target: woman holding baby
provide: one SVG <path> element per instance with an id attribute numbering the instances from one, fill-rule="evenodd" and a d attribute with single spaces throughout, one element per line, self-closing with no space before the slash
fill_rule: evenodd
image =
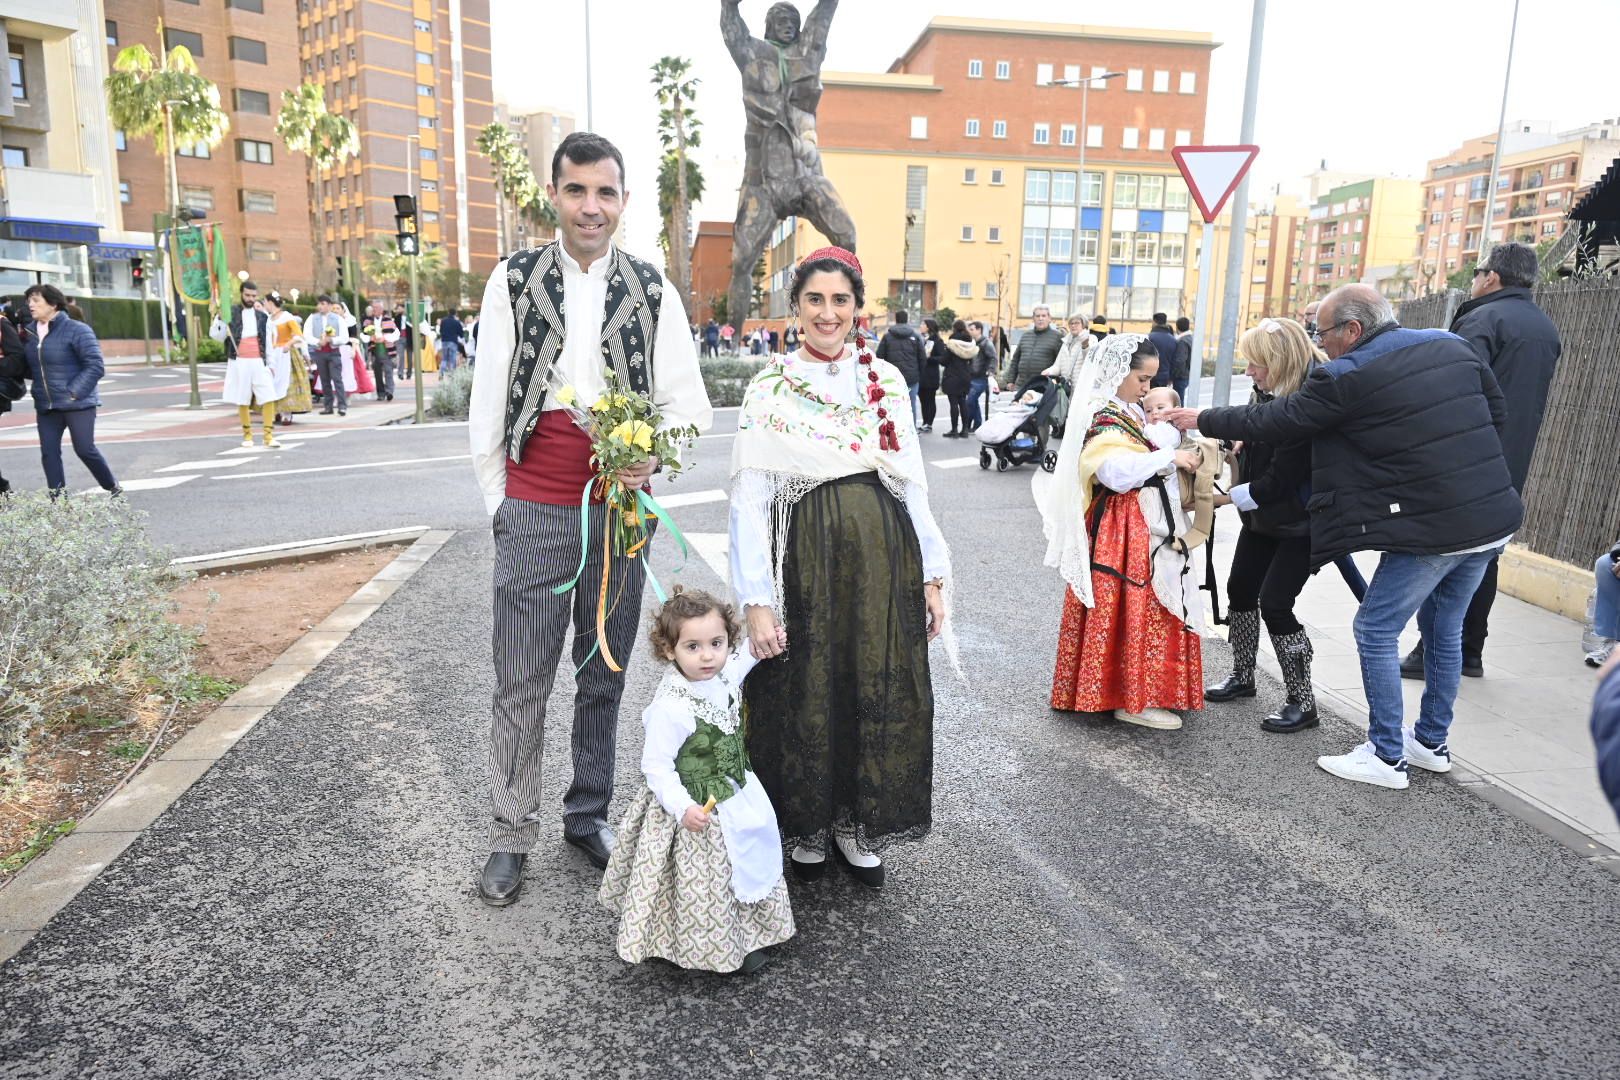
<path id="1" fill-rule="evenodd" d="M 1200 457 L 1165 423 L 1149 423 L 1141 404 L 1159 367 L 1158 353 L 1145 335 L 1116 333 L 1090 349 L 1075 381 L 1067 434 L 1059 458 L 1054 495 L 1047 508 L 1048 565 L 1059 568 L 1067 584 L 1051 702 L 1053 709 L 1109 713 L 1122 722 L 1168 731 L 1182 727 L 1181 713 L 1203 707 L 1201 649 L 1202 603 L 1197 586 L 1203 579 L 1202 548 L 1189 551 L 1175 541 L 1191 528 L 1181 497 L 1182 471 L 1196 470 Z"/>

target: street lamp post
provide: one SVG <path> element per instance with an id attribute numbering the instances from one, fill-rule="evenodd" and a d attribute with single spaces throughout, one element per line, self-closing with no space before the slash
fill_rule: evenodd
<path id="1" fill-rule="evenodd" d="M 1504 76 L 1504 83 L 1496 142 L 1492 160 L 1479 245 L 1478 264 L 1483 265 L 1489 253 L 1492 242 L 1490 236 L 1501 160 L 1505 152 L 1505 120 L 1519 6 L 1519 1 L 1515 0 L 1508 46 L 1508 53 Z"/>
<path id="2" fill-rule="evenodd" d="M 1079 80 L 1052 80 L 1048 85 L 1057 86 L 1080 86 L 1082 93 L 1082 104 L 1077 141 L 1079 148 L 1076 199 L 1076 218 L 1071 240 L 1071 267 L 1066 318 L 1073 318 L 1077 311 L 1077 280 L 1079 275 L 1081 219 L 1083 215 L 1083 193 L 1085 182 L 1085 167 L 1087 136 L 1089 86 L 1094 81 L 1104 81 L 1122 76 L 1125 72 L 1107 71 Z"/>
<path id="3" fill-rule="evenodd" d="M 425 352 L 425 336 L 419 324 L 411 327 L 411 341 L 413 352 L 413 378 L 415 401 L 414 423 L 421 425 L 425 422 L 424 389 L 422 362 Z M 418 213 L 416 183 L 415 160 L 418 153 L 419 135 L 407 136 L 407 193 L 414 211 Z M 419 294 L 417 256 L 412 254 L 407 256 L 409 276 L 409 291 L 407 307 L 407 323 L 416 318 Z M 419 245 L 421 232 L 419 223 L 416 227 Z M 421 222 L 418 215 L 416 221 Z"/>

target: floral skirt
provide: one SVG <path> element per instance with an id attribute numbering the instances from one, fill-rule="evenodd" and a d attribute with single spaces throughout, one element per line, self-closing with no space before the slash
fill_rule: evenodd
<path id="1" fill-rule="evenodd" d="M 284 414 L 300 414 L 309 413 L 312 409 L 312 394 L 307 361 L 295 352 L 289 359 L 290 368 L 287 394 L 278 405 L 278 411 Z"/>
<path id="2" fill-rule="evenodd" d="M 783 569 L 788 643 L 786 655 L 761 662 L 743 684 L 748 713 L 747 742 L 752 765 L 770 798 L 786 841 L 822 850 L 829 827 L 867 851 L 878 851 L 894 840 L 923 838 L 931 826 L 934 715 L 920 546 L 909 514 L 872 472 L 820 484 L 797 503 L 792 512 Z"/>
<path id="3" fill-rule="evenodd" d="M 728 972 L 737 970 L 749 952 L 785 942 L 796 933 L 784 875 L 765 899 L 748 905 L 737 900 L 732 888 L 732 871 L 722 831 L 717 821 L 697 834 L 683 828 L 645 786 L 625 814 L 598 896 L 602 903 L 621 918 L 617 939 L 618 956 L 633 964 L 655 956 L 689 969 Z"/>
<path id="4" fill-rule="evenodd" d="M 1051 701 L 1053 709 L 1084 712 L 1139 711 L 1151 707 L 1174 710 L 1198 710 L 1204 705 L 1201 643 L 1198 634 L 1161 604 L 1152 588 L 1152 537 L 1135 494 L 1110 497 L 1091 540 L 1093 607 L 1086 608 L 1070 589 L 1066 589 Z"/>

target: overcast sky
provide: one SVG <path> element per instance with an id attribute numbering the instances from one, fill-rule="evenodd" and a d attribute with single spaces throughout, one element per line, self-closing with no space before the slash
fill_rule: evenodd
<path id="1" fill-rule="evenodd" d="M 1324 159 L 1334 169 L 1420 177 L 1427 160 L 1497 126 L 1513 1 L 1502 0 L 1358 0 L 1353 4 L 1329 5 L 1303 0 L 1270 0 L 1254 137 L 1263 150 L 1253 169 L 1252 200 L 1279 182 L 1287 189 Z M 519 113 L 546 107 L 575 114 L 582 129 L 586 122 L 585 8 L 591 3 L 594 126 L 626 153 L 631 201 L 626 217 L 629 248 L 651 256 L 656 250 L 656 109 L 648 69 L 661 55 L 690 57 L 701 81 L 696 106 L 704 124 L 703 147 L 694 153 L 710 185 L 697 217 L 730 221 L 735 214 L 743 125 L 739 77 L 719 35 L 720 0 L 492 0 L 495 93 Z M 1520 118 L 1564 129 L 1620 115 L 1620 94 L 1608 65 L 1581 42 L 1620 42 L 1620 0 L 1525 0 L 1521 9 L 1508 107 L 1508 122 Z M 1066 21 L 1212 32 L 1221 45 L 1212 57 L 1206 136 L 1212 142 L 1235 141 L 1239 135 L 1252 6 L 1249 0 L 1154 0 L 1130 5 L 1064 4 Z M 844 0 L 830 32 L 828 70 L 885 71 L 934 16 L 982 13 L 982 5 L 938 0 Z M 1000 18 L 1035 21 L 1051 17 L 1052 0 L 1001 0 L 994 8 Z M 770 0 L 744 0 L 741 13 L 757 35 Z"/>

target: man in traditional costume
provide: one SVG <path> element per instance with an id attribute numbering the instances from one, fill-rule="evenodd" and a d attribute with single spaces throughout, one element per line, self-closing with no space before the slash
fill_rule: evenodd
<path id="1" fill-rule="evenodd" d="M 494 666 L 491 852 L 479 881 L 480 895 L 491 906 L 510 904 L 519 894 L 525 857 L 538 838 L 543 731 L 547 704 L 564 644 L 572 637 L 577 686 L 573 727 L 574 781 L 563 799 L 565 839 L 605 868 L 614 843 L 606 816 L 612 793 L 618 713 L 625 677 L 593 652 L 599 597 L 593 589 L 557 595 L 582 563 L 582 494 L 595 477 L 590 440 L 550 391 L 569 385 L 587 403 L 606 389 L 605 371 L 613 370 L 621 384 L 657 403 L 666 425 L 708 427 L 713 420 L 682 302 L 657 268 L 618 249 L 610 240 L 626 203 L 623 158 L 612 144 L 594 133 L 569 134 L 554 153 L 547 193 L 558 212 L 561 241 L 519 252 L 495 265 L 482 301 L 482 361 L 476 367 L 468 424 L 475 472 L 494 522 Z M 615 557 L 604 633 L 613 656 L 628 657 L 640 618 L 645 559 Z M 583 580 L 602 581 L 604 553 L 595 543 L 584 546 Z M 602 501 L 593 492 L 587 513 L 592 537 L 601 537 L 607 521 Z M 651 461 L 618 475 L 628 488 L 644 486 L 658 463 Z"/>

